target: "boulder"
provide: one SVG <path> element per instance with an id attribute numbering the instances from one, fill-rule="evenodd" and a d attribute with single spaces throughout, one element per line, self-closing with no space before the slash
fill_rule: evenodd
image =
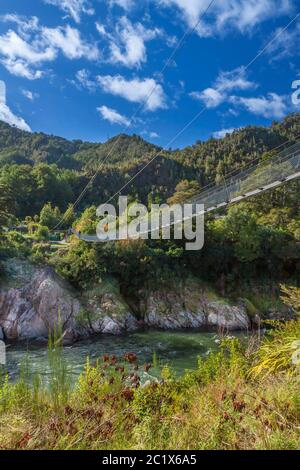
<path id="1" fill-rule="evenodd" d="M 152 293 L 148 296 L 144 321 L 146 325 L 167 330 L 171 330 L 193 328 L 201 328 L 205 323 L 205 314 L 200 304 L 198 309 L 192 310 L 189 306 L 185 304 L 185 299 L 177 293 L 173 291 L 161 292 L 160 290 Z"/>
<path id="2" fill-rule="evenodd" d="M 72 343 L 78 339 L 99 333 L 119 334 L 137 329 L 139 325 L 120 295 L 104 283 L 99 287 L 96 296 L 94 291 L 85 293 L 79 297 L 67 281 L 63 279 L 50 267 L 38 268 L 25 261 L 14 260 L 14 264 L 9 260 L 9 283 L 0 289 L 0 327 L 6 338 L 13 340 L 22 339 L 37 339 L 46 338 L 61 328 L 64 343 Z"/>
<path id="3" fill-rule="evenodd" d="M 218 299 L 216 295 L 203 286 L 199 281 L 193 279 L 182 283 L 171 289 L 157 290 L 149 293 L 147 298 L 144 319 L 147 326 L 165 329 L 212 329 L 239 330 L 248 329 L 250 325 L 249 319 L 245 308 L 240 305 L 232 305 L 223 299 Z"/>
<path id="4" fill-rule="evenodd" d="M 80 304 L 67 282 L 63 280 L 50 268 L 41 269 L 37 268 L 30 282 L 27 281 L 23 287 L 13 287 L 0 290 L 0 323 L 5 335 L 9 339 L 31 339 L 39 337 L 47 337 L 49 332 L 53 333 L 58 330 L 59 324 L 63 331 L 69 329 L 73 330 L 72 339 L 76 339 L 76 326 L 74 321 L 75 315 L 80 311 Z"/>
<path id="5" fill-rule="evenodd" d="M 207 307 L 207 326 L 216 327 L 216 328 L 225 329 L 229 331 L 236 330 L 244 330 L 250 328 L 250 322 L 245 308 L 241 306 L 232 305 L 219 301 L 212 302 L 208 302 Z"/>
<path id="6" fill-rule="evenodd" d="M 82 326 L 88 330 L 89 334 L 102 333 L 117 335 L 127 332 L 131 332 L 136 330 L 139 328 L 139 324 L 137 320 L 131 312 L 128 306 L 124 301 L 120 294 L 118 286 L 116 282 L 107 281 L 100 284 L 87 292 L 83 293 L 83 300 L 86 308 L 85 317 L 85 322 Z"/>

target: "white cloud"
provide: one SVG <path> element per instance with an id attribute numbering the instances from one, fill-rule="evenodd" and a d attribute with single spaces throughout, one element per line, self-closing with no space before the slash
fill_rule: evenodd
<path id="1" fill-rule="evenodd" d="M 99 33 L 99 34 L 103 35 L 107 35 L 106 30 L 104 26 L 105 25 L 103 25 L 98 22 L 96 22 L 96 28 Z"/>
<path id="2" fill-rule="evenodd" d="M 27 18 L 15 15 L 8 15 L 1 17 L 2 21 L 14 23 L 17 25 L 17 32 L 11 29 L 2 35 L 0 35 L 0 63 L 12 74 L 32 80 L 40 78 L 45 74 L 41 67 L 43 63 L 55 60 L 60 50 L 68 59 L 74 59 L 85 58 L 89 60 L 96 60 L 99 56 L 99 50 L 95 44 L 90 44 L 82 38 L 78 30 L 67 25 L 63 27 L 52 28 L 40 27 L 37 17 Z"/>
<path id="3" fill-rule="evenodd" d="M 76 79 L 79 84 L 80 85 L 90 91 L 95 91 L 95 90 L 97 87 L 97 83 L 90 78 L 90 73 L 85 69 L 81 69 L 83 70 L 79 70 L 76 74 Z"/>
<path id="4" fill-rule="evenodd" d="M 241 129 L 240 127 L 236 128 L 232 128 L 222 129 L 213 133 L 213 137 L 217 139 L 219 139 L 224 138 L 227 134 L 231 134 L 235 131 Z"/>
<path id="5" fill-rule="evenodd" d="M 110 48 L 112 56 L 111 58 L 112 62 L 119 62 L 128 67 L 139 66 L 144 62 L 146 62 L 147 58 L 145 42 L 154 39 L 161 32 L 157 29 L 152 30 L 148 29 L 145 29 L 141 23 L 132 24 L 126 17 L 122 17 L 119 22 L 116 29 L 116 34 L 117 42 L 111 43 Z"/>
<path id="6" fill-rule="evenodd" d="M 256 88 L 256 84 L 247 80 L 243 67 L 241 67 L 231 71 L 223 72 L 225 71 L 220 72 L 212 87 L 207 88 L 202 91 L 195 91 L 190 93 L 190 96 L 195 99 L 199 100 L 203 102 L 207 108 L 214 108 L 218 106 L 222 103 L 228 98 L 228 94 L 233 90 L 247 90 L 252 88 Z"/>
<path id="7" fill-rule="evenodd" d="M 231 102 L 236 105 L 244 107 L 248 111 L 253 114 L 265 117 L 266 118 L 273 118 L 280 119 L 286 115 L 289 111 L 287 104 L 286 96 L 281 96 L 275 93 L 268 93 L 268 96 L 254 97 L 249 98 L 239 97 L 235 96 L 231 97 Z"/>
<path id="8" fill-rule="evenodd" d="M 113 124 L 117 124 L 127 126 L 131 125 L 130 124 L 130 120 L 125 117 L 115 110 L 104 105 L 102 106 L 97 108 L 97 110 L 101 115 L 103 119 L 107 120 L 111 123 Z"/>
<path id="9" fill-rule="evenodd" d="M 14 59 L 20 58 L 25 60 L 32 64 L 55 59 L 55 51 L 50 47 L 46 47 L 43 51 L 38 47 L 32 46 L 25 41 L 13 30 L 9 30 L 7 33 L 0 37 L 0 53 L 5 56 L 9 58 Z"/>
<path id="10" fill-rule="evenodd" d="M 94 10 L 91 6 L 90 2 L 86 0 L 44 0 L 45 3 L 53 5 L 58 7 L 69 15 L 73 18 L 75 22 L 79 23 L 81 19 L 82 14 L 94 15 Z"/>
<path id="11" fill-rule="evenodd" d="M 68 25 L 64 27 L 50 28 L 42 28 L 42 34 L 43 40 L 53 48 L 56 49 L 60 49 L 67 58 L 72 59 L 78 59 L 83 57 L 89 60 L 97 60 L 99 57 L 99 51 L 97 46 L 88 43 L 82 39 L 78 30 Z"/>
<path id="12" fill-rule="evenodd" d="M 0 36 L 0 61 L 6 68 L 9 72 L 15 75 L 24 77 L 32 80 L 42 76 L 42 71 L 38 69 L 34 70 L 36 68 L 44 61 L 50 61 L 54 60 L 56 56 L 56 52 L 50 46 L 42 47 L 38 45 L 31 45 L 28 43 L 13 30 L 9 30 L 6 34 Z"/>
<path id="13" fill-rule="evenodd" d="M 158 133 L 153 131 L 144 130 L 140 132 L 141 135 L 146 136 L 149 138 L 154 139 L 156 139 L 160 137 Z"/>
<path id="14" fill-rule="evenodd" d="M 39 28 L 39 21 L 37 17 L 36 16 L 28 17 L 23 16 L 15 14 L 7 14 L 0 17 L 0 18 L 2 22 L 7 23 L 13 23 L 17 25 L 17 29 L 19 33 L 23 38 L 25 37 L 29 37 L 29 35 L 33 32 L 38 30 Z"/>
<path id="15" fill-rule="evenodd" d="M 276 40 L 269 46 L 266 52 L 270 55 L 272 60 L 275 60 L 292 56 L 300 55 L 299 43 L 300 41 L 300 25 L 298 21 L 293 29 L 288 30 L 288 29 L 281 33 L 280 34 L 281 28 L 277 29 L 275 32 L 274 37 L 278 36 Z"/>
<path id="16" fill-rule="evenodd" d="M 1 120 L 9 124 L 25 131 L 31 131 L 30 127 L 28 125 L 23 118 L 21 118 L 15 115 L 6 104 L 6 86 L 4 82 L 0 80 L 0 120 Z"/>
<path id="17" fill-rule="evenodd" d="M 149 135 L 150 138 L 158 138 L 159 136 L 160 135 L 155 132 L 150 132 Z"/>
<path id="18" fill-rule="evenodd" d="M 45 73 L 41 70 L 33 70 L 27 62 L 23 60 L 19 59 L 0 59 L 0 61 L 5 68 L 13 75 L 18 76 L 32 80 L 40 79 L 44 74 Z"/>
<path id="19" fill-rule="evenodd" d="M 132 8 L 134 4 L 134 0 L 109 0 L 110 6 L 117 5 L 127 11 L 131 9 Z"/>
<path id="20" fill-rule="evenodd" d="M 39 97 L 39 94 L 26 89 L 22 89 L 21 92 L 23 95 L 23 96 L 27 98 L 28 100 L 33 101 Z"/>
<path id="21" fill-rule="evenodd" d="M 210 36 L 218 34 L 222 35 L 232 29 L 236 29 L 243 33 L 251 31 L 256 26 L 262 22 L 291 12 L 292 8 L 292 0 L 215 0 L 214 4 L 212 5 L 207 14 L 200 23 L 198 30 L 199 36 Z M 182 14 L 184 21 L 191 27 L 195 26 L 200 16 L 206 9 L 209 4 L 209 0 L 157 0 L 159 4 L 169 7 L 177 7 Z"/>
<path id="22" fill-rule="evenodd" d="M 120 75 L 111 76 L 111 75 L 97 77 L 98 82 L 104 91 L 123 98 L 131 102 L 140 103 L 145 103 L 145 110 L 154 111 L 158 109 L 162 109 L 167 107 L 165 94 L 161 85 L 151 78 L 140 79 L 136 78 L 129 80 Z"/>
<path id="23" fill-rule="evenodd" d="M 129 68 L 136 67 L 140 67 L 142 63 L 145 63 L 147 59 L 147 55 L 145 43 L 162 34 L 161 30 L 157 28 L 151 29 L 146 29 L 140 22 L 133 24 L 127 17 L 123 16 L 118 21 L 112 33 L 107 32 L 104 26 L 98 22 L 96 23 L 96 27 L 99 33 L 109 41 L 109 50 L 110 56 L 108 60 L 112 63 L 119 63 Z"/>
<path id="24" fill-rule="evenodd" d="M 191 91 L 190 96 L 195 99 L 203 102 L 207 108 L 214 108 L 220 105 L 224 100 L 224 96 L 217 90 L 213 88 L 207 88 L 201 92 L 192 92 Z"/>
<path id="25" fill-rule="evenodd" d="M 225 91 L 230 91 L 234 89 L 247 90 L 256 87 L 256 84 L 246 79 L 245 72 L 243 67 L 239 67 L 231 71 L 225 71 L 227 72 L 222 71 L 217 78 L 215 85 L 218 90 Z"/>

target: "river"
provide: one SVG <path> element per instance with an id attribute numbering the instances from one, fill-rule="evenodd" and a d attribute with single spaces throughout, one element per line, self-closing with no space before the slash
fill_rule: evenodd
<path id="1" fill-rule="evenodd" d="M 76 343 L 71 346 L 64 347 L 64 355 L 68 368 L 68 372 L 74 381 L 83 370 L 88 356 L 92 363 L 106 354 L 114 355 L 120 357 L 129 352 L 137 353 L 139 364 L 150 363 L 155 364 L 148 373 L 143 372 L 143 379 L 160 376 L 160 371 L 164 365 L 170 366 L 177 374 L 181 374 L 186 370 L 194 370 L 197 366 L 198 357 L 205 357 L 213 351 L 218 349 L 219 340 L 217 334 L 202 332 L 186 332 L 144 331 L 122 336 L 114 336 L 102 335 L 98 337 Z M 47 354 L 47 345 L 21 342 L 7 345 L 7 368 L 12 379 L 17 378 L 24 362 L 29 365 L 30 373 L 37 373 L 47 381 L 47 377 L 50 373 Z M 241 332 L 236 334 L 241 337 Z"/>

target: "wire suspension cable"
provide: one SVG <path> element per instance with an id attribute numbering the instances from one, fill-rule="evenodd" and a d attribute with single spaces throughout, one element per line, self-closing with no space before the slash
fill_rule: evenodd
<path id="1" fill-rule="evenodd" d="M 119 191 L 118 191 L 106 201 L 106 204 L 110 202 L 124 189 L 129 185 L 158 157 L 169 147 L 170 147 L 177 138 L 182 134 L 208 109 L 204 106 L 175 136 L 142 168 L 134 175 L 132 177 L 128 182 L 121 187 Z M 276 34 L 274 38 L 269 41 L 266 45 L 247 65 L 242 67 L 243 71 L 246 71 L 266 50 L 275 40 L 279 37 L 297 20 L 300 15 L 300 11 L 284 28 L 280 30 L 278 34 Z"/>
<path id="2" fill-rule="evenodd" d="M 74 209 L 79 203 L 86 193 L 89 188 L 89 186 L 93 183 L 99 172 L 103 166 L 120 140 L 121 134 L 125 132 L 132 124 L 136 116 L 142 111 L 157 88 L 158 85 L 155 81 L 155 84 L 150 91 L 146 98 L 132 115 L 127 124 L 123 128 L 122 132 L 116 140 L 108 153 L 101 162 L 95 173 L 91 178 L 76 200 L 66 212 L 55 228 L 56 229 L 63 223 L 69 211 Z M 195 25 L 185 31 L 179 42 L 176 45 L 174 49 L 162 68 L 159 75 L 162 75 L 172 62 L 172 61 L 176 54 L 181 48 L 184 44 L 185 39 L 196 31 L 201 21 L 215 2 L 217 0 L 211 0 L 207 7 L 203 10 L 198 19 Z"/>

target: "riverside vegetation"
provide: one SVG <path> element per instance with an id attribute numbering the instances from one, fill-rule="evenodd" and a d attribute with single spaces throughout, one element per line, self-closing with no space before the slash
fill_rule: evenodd
<path id="1" fill-rule="evenodd" d="M 51 367 L 50 384 L 45 386 L 37 375 L 29 382 L 25 363 L 20 380 L 13 384 L 4 375 L 0 389 L 0 448 L 5 449 L 205 449 L 298 449 L 300 436 L 300 322 L 299 318 L 274 328 L 260 343 L 255 335 L 245 344 L 236 339 L 225 337 L 221 339 L 219 351 L 211 354 L 206 360 L 200 360 L 196 371 L 187 373 L 178 379 L 166 366 L 162 371 L 161 381 L 140 383 L 140 371 L 150 369 L 151 364 L 138 365 L 135 354 L 129 353 L 121 358 L 106 355 L 91 364 L 87 360 L 86 369 L 72 389 L 68 381 L 67 366 L 64 362 L 59 341 L 49 341 L 49 359 Z M 300 290 L 285 289 L 285 300 L 299 313 Z"/>
<path id="2" fill-rule="evenodd" d="M 68 210 L 69 205 L 85 186 L 100 160 L 114 146 L 115 138 L 101 145 L 72 141 L 42 134 L 28 134 L 0 122 L 0 287 L 10 283 L 7 267 L 14 258 L 38 267 L 50 266 L 71 285 L 75 292 L 97 292 L 102 306 L 117 284 L 119 293 L 138 321 L 142 316 L 145 300 L 150 292 L 163 288 L 167 292 L 175 289 L 170 280 L 195 280 L 229 304 L 241 300 L 252 323 L 285 317 L 286 324 L 275 324 L 262 341 L 255 335 L 246 343 L 223 337 L 218 352 L 199 362 L 198 369 L 178 378 L 167 368 L 163 369 L 161 381 L 140 386 L 140 372 L 144 365 L 136 367 L 134 356 L 100 358 L 96 364 L 88 364 L 75 387 L 71 387 L 59 344 L 49 344 L 49 358 L 52 371 L 50 386 L 46 386 L 37 375 L 29 380 L 25 364 L 20 380 L 13 384 L 4 373 L 1 384 L 0 407 L 0 448 L 111 448 L 120 449 L 161 448 L 210 449 L 271 448 L 292 449 L 299 448 L 300 413 L 299 408 L 299 366 L 291 359 L 297 357 L 297 342 L 300 338 L 300 322 L 294 317 L 299 314 L 300 230 L 299 180 L 205 218 L 205 249 L 194 253 L 184 251 L 184 240 L 123 241 L 106 244 L 88 244 L 71 236 L 64 245 L 59 243 L 61 235 L 53 230 L 68 209 L 62 229 L 75 226 L 84 233 L 93 233 L 97 222 L 96 207 L 130 179 L 158 150 L 137 136 L 121 136 L 113 153 L 76 211 Z M 220 182 L 224 173 L 244 167 L 254 158 L 266 161 L 278 152 L 275 148 L 288 140 L 293 144 L 300 134 L 300 113 L 288 116 L 282 123 L 273 123 L 269 128 L 247 127 L 219 140 L 211 139 L 182 150 L 164 152 L 128 189 L 130 200 L 145 203 L 182 202 L 195 194 L 210 181 Z M 83 323 L 90 323 L 84 309 L 80 314 Z"/>

